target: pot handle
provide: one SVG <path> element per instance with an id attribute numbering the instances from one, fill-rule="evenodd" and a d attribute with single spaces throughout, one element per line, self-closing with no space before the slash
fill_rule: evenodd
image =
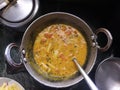
<path id="1" fill-rule="evenodd" d="M 14 43 L 11 43 L 6 47 L 4 57 L 5 55 L 6 60 L 10 66 L 15 67 L 13 68 L 18 68 L 22 66 L 23 64 L 21 57 L 21 53 L 18 46 Z"/>
<path id="2" fill-rule="evenodd" d="M 96 35 L 97 37 L 99 33 L 104 33 L 107 37 L 107 44 L 103 47 L 102 47 L 99 45 L 97 46 L 99 50 L 105 52 L 103 51 L 107 51 L 110 47 L 112 43 L 113 39 L 113 38 L 110 32 L 105 28 L 100 28 L 96 30 Z"/>

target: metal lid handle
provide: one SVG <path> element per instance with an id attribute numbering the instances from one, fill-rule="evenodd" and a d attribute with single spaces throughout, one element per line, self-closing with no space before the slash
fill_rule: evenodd
<path id="1" fill-rule="evenodd" d="M 0 10 L 7 6 L 9 2 L 9 0 L 0 0 Z"/>

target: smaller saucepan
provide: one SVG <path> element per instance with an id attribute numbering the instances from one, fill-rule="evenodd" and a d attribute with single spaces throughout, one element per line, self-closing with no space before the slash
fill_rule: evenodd
<path id="1" fill-rule="evenodd" d="M 32 22 L 27 29 L 24 34 L 22 40 L 20 47 L 20 51 L 19 49 L 21 61 L 16 63 L 16 62 L 13 61 L 10 55 L 13 48 L 13 47 L 17 47 L 16 44 L 13 43 L 8 45 L 5 51 L 5 56 L 7 60 L 10 64 L 11 65 L 17 67 L 21 66 L 21 64 L 24 64 L 25 67 L 32 77 L 40 83 L 45 85 L 51 87 L 61 88 L 68 87 L 75 84 L 79 82 L 83 79 L 83 77 L 80 73 L 73 78 L 72 78 L 65 80 L 54 82 L 56 81 L 49 81 L 49 80 L 44 78 L 31 66 L 30 62 L 33 62 L 34 66 L 38 67 L 34 60 L 33 53 L 33 46 L 38 28 L 40 28 L 39 31 L 40 32 L 46 27 L 53 24 L 66 24 L 71 26 L 75 28 L 81 32 L 85 38 L 87 43 L 88 52 L 87 55 L 87 59 L 83 68 L 87 74 L 91 71 L 93 67 L 96 60 L 97 55 L 97 51 L 98 49 L 102 51 L 104 51 L 108 50 L 111 45 L 112 41 L 112 36 L 108 30 L 104 28 L 100 28 L 96 30 L 96 33 L 93 33 L 93 30 L 80 18 L 74 15 L 68 13 L 62 12 L 52 12 L 39 17 L 39 18 Z M 106 45 L 104 47 L 100 47 L 97 41 L 97 35 L 100 33 L 104 33 L 107 37 L 108 40 Z M 29 53 L 29 57 L 26 57 L 26 53 Z"/>

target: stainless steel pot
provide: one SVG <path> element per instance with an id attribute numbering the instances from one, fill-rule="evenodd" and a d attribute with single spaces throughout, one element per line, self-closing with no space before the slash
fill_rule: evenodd
<path id="1" fill-rule="evenodd" d="M 12 28 L 24 27 L 22 26 L 26 27 L 26 24 L 27 26 L 29 22 L 34 18 L 38 11 L 39 7 L 40 0 L 0 0 L 0 22 L 5 25 Z M 21 30 L 17 29 L 17 30 L 21 31 L 25 31 L 23 30 Z"/>
<path id="2" fill-rule="evenodd" d="M 88 50 L 87 61 L 84 67 L 83 67 L 86 73 L 88 74 L 90 72 L 94 65 L 97 55 L 97 50 L 99 49 L 103 51 L 104 51 L 108 50 L 112 42 L 112 37 L 110 33 L 107 29 L 103 28 L 98 28 L 100 29 L 96 30 L 96 35 L 95 32 L 94 34 L 92 30 L 83 20 L 76 16 L 68 13 L 62 12 L 54 12 L 43 15 L 31 23 L 25 32 L 23 36 L 22 41 L 20 46 L 20 50 L 19 50 L 21 54 L 21 62 L 19 63 L 15 63 L 12 59 L 10 55 L 10 51 L 15 45 L 15 47 L 17 46 L 13 43 L 7 46 L 5 53 L 5 56 L 8 62 L 13 66 L 18 67 L 23 63 L 27 70 L 33 78 L 42 84 L 46 85 L 47 86 L 59 88 L 67 87 L 75 84 L 79 82 L 83 79 L 82 75 L 80 74 L 73 78 L 67 80 L 54 82 L 47 80 L 40 75 L 30 64 L 30 62 L 33 62 L 34 65 L 37 66 L 34 62 L 33 56 L 32 53 L 33 44 L 37 33 L 43 30 L 43 28 L 47 27 L 49 25 L 57 23 L 62 23 L 70 25 L 81 31 L 80 32 L 84 35 L 84 36 L 88 44 Z M 103 33 L 107 36 L 108 40 L 107 45 L 103 47 L 100 47 L 97 42 L 97 34 L 101 32 Z M 40 28 L 39 31 L 37 31 L 37 28 Z M 28 55 L 26 58 L 26 54 Z"/>
<path id="3" fill-rule="evenodd" d="M 97 70 L 96 68 L 95 79 L 96 85 L 98 86 L 99 90 L 120 90 L 120 58 L 116 57 L 110 57 L 104 60 L 99 64 Z"/>

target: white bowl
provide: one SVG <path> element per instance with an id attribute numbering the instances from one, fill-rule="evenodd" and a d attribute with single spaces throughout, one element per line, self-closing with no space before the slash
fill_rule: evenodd
<path id="1" fill-rule="evenodd" d="M 4 77 L 0 77 L 0 86 L 4 85 L 3 84 L 3 83 L 7 83 L 9 85 L 15 83 L 13 84 L 19 85 L 17 86 L 21 89 L 19 90 L 25 90 L 22 85 L 21 85 L 16 81 L 12 79 Z"/>

